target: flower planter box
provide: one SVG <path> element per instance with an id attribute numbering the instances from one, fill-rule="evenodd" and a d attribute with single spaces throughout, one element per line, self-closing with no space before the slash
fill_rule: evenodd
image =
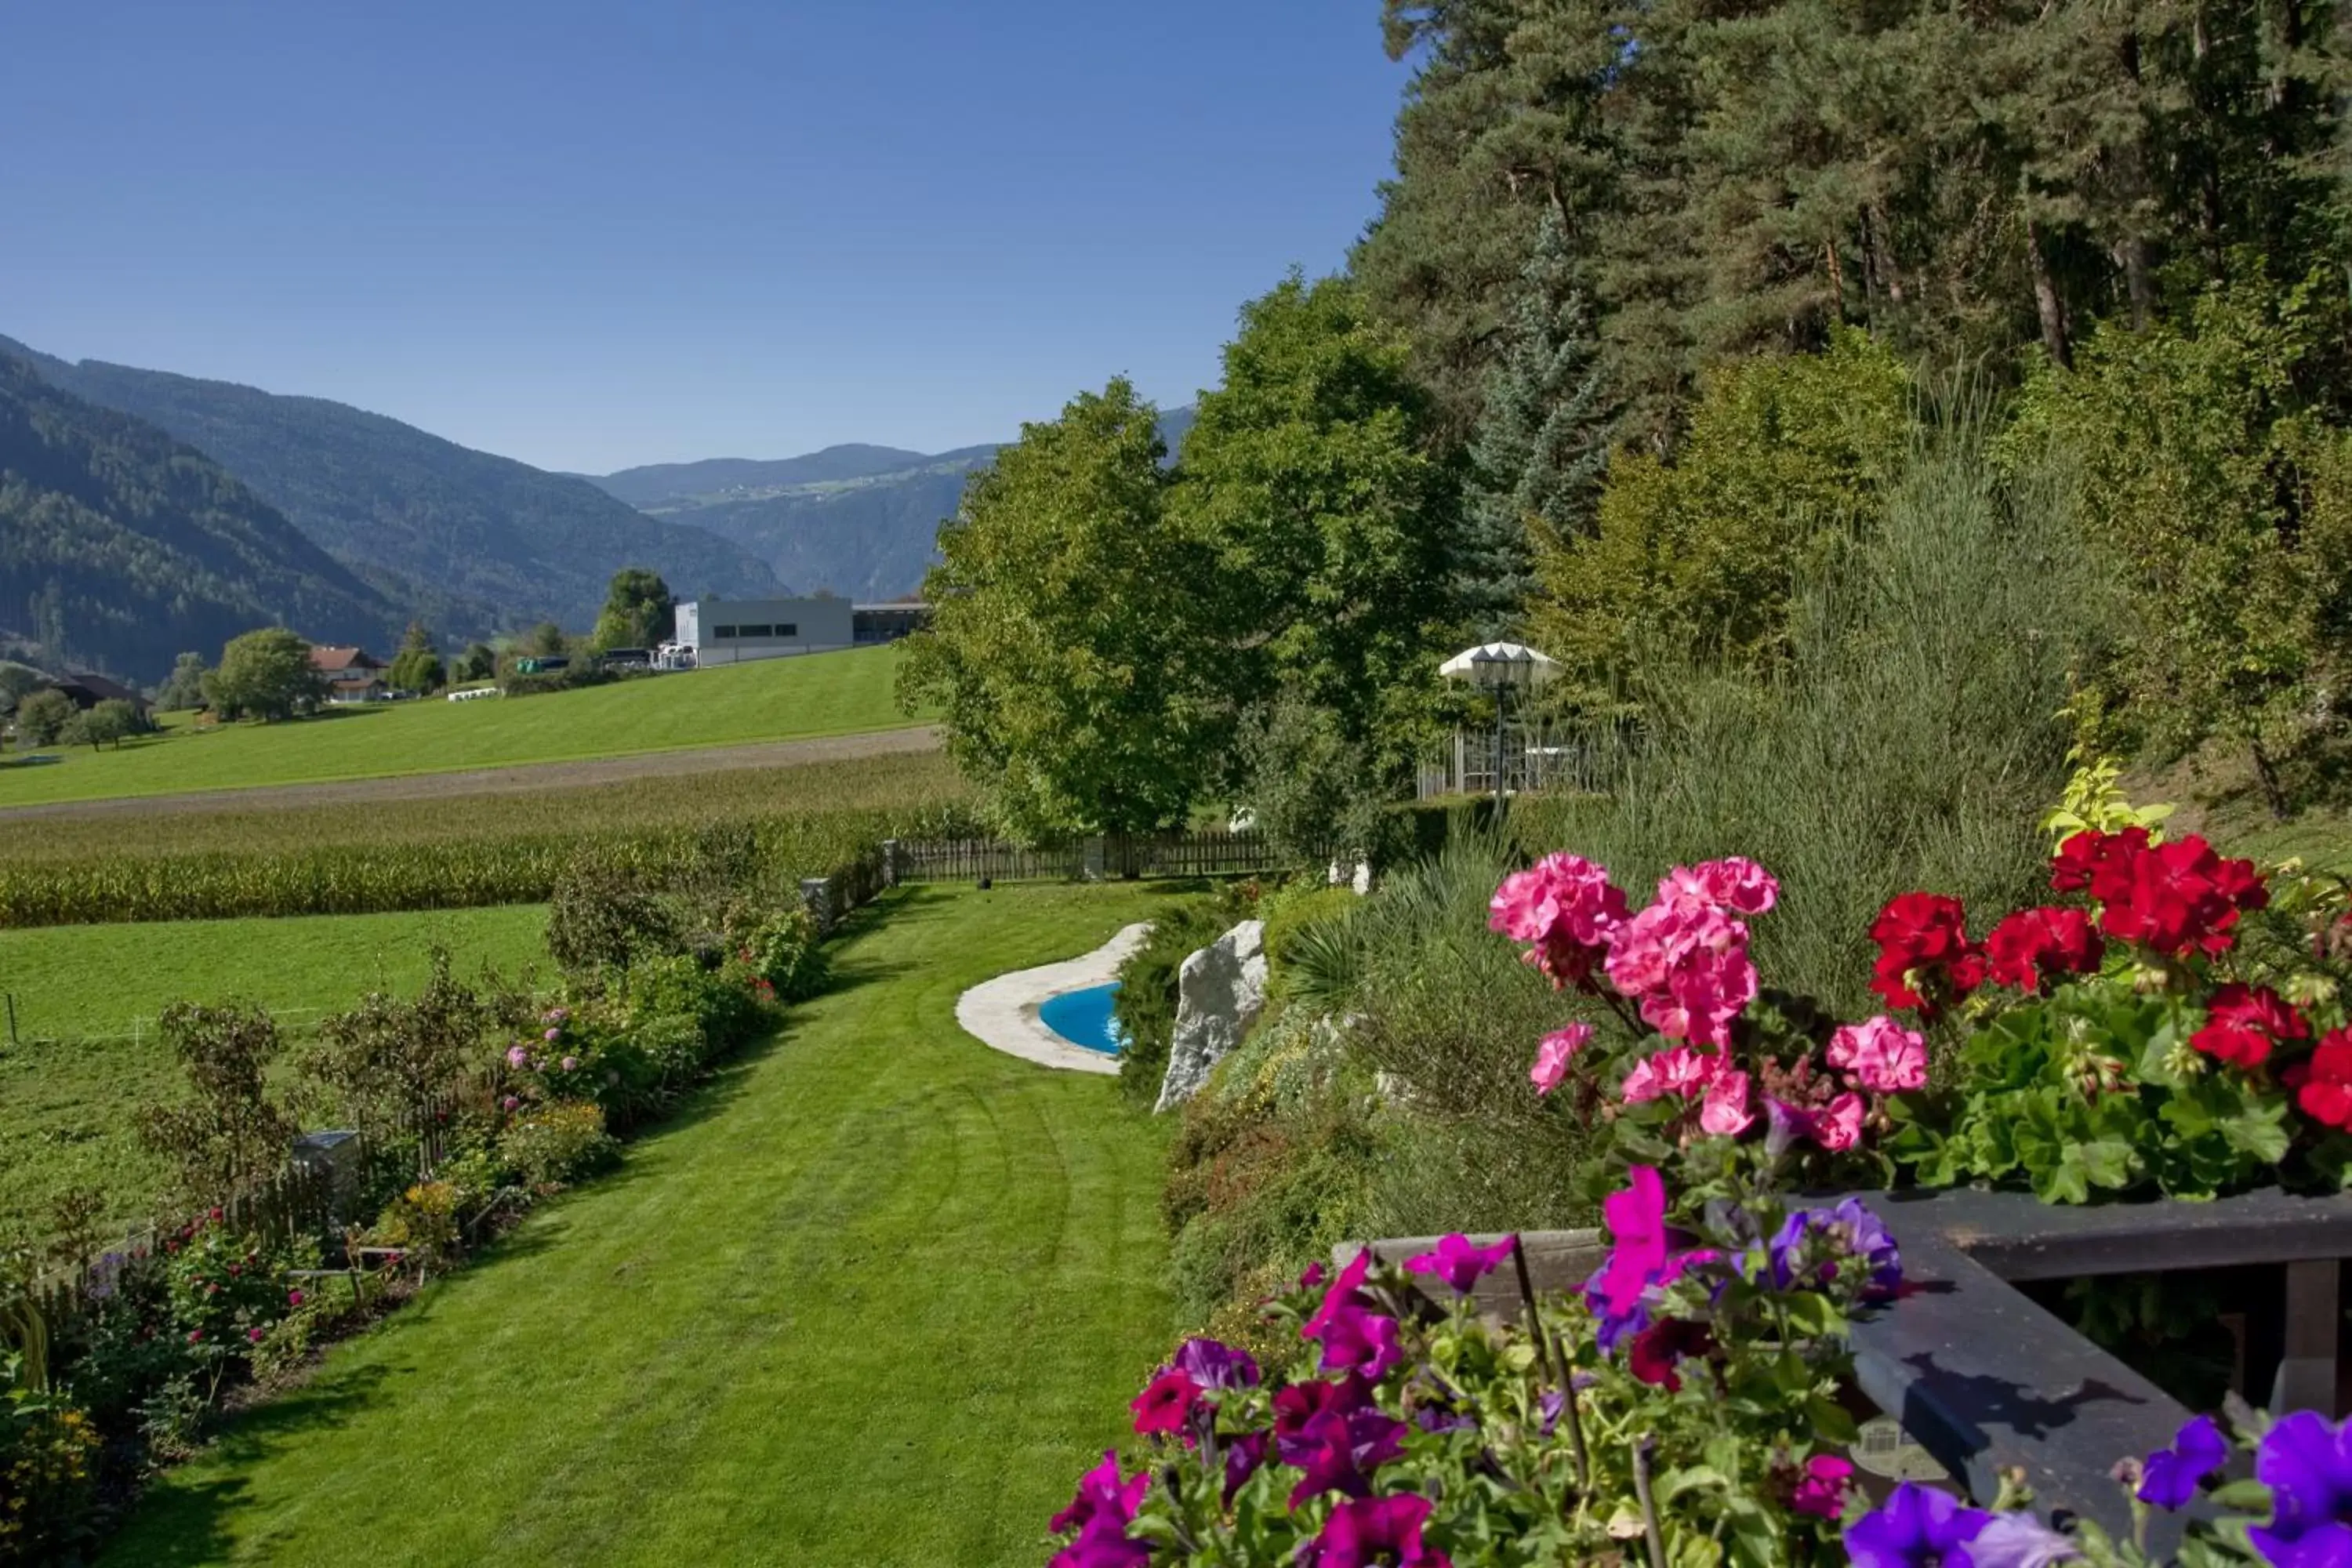
<path id="1" fill-rule="evenodd" d="M 2306 1408 L 2335 1415 L 2342 1259 L 2352 1258 L 2352 1196 L 2297 1197 L 2272 1188 L 2204 1204 L 2170 1201 L 2086 1206 L 2046 1205 L 2029 1194 L 1962 1190 L 1863 1195 L 1901 1245 L 1906 1283 L 1901 1300 L 1856 1321 L 1853 1336 L 1860 1392 L 1891 1415 L 1983 1504 L 1993 1500 L 2004 1468 L 2022 1468 L 2043 1513 L 2071 1512 L 2127 1533 L 2128 1508 L 2110 1472 L 2118 1459 L 2166 1447 L 2190 1412 L 2014 1288 L 2018 1282 L 2249 1266 L 2281 1266 L 2285 1272 L 2284 1356 L 2266 1395 L 2273 1413 Z M 1534 1288 L 1544 1292 L 1580 1288 L 1609 1252 L 1600 1231 L 1530 1232 L 1522 1237 Z M 1517 1282 L 1506 1269 L 1479 1282 L 1480 1306 L 1503 1316 L 1519 1310 Z M 1395 1262 L 1429 1247 L 1434 1238 L 1394 1238 L 1370 1244 L 1379 1258 Z M 2158 1516 L 2150 1544 L 2164 1549 L 2169 1516 Z"/>

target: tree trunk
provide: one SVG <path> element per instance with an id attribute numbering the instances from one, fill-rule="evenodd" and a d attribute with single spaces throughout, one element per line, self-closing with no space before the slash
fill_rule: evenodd
<path id="1" fill-rule="evenodd" d="M 2252 759 L 2268 807 L 2274 821 L 2284 822 L 2289 815 L 2289 805 L 2273 763 L 2258 738 L 2250 742 Z"/>
<path id="2" fill-rule="evenodd" d="M 2040 223 L 2030 218 L 2027 223 L 2028 251 L 2043 346 L 2054 363 L 2064 368 L 2072 369 L 2071 346 L 2063 302 L 2049 264 Z"/>

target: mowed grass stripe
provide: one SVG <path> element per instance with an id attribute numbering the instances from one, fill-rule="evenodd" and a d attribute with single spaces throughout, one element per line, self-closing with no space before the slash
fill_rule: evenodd
<path id="1" fill-rule="evenodd" d="M 1029 1564 L 1041 1560 L 1044 1525 L 1093 1456 L 1120 1435 L 1126 1402 L 1169 1345 L 1164 1246 L 1154 1207 L 1163 1154 L 1161 1130 L 1121 1108 L 1108 1079 L 1048 1072 L 985 1049 L 954 1026 L 954 998 L 979 978 L 1087 951 L 1158 902 L 1145 888 L 1043 888 L 902 893 L 836 954 L 840 983 L 664 1129 L 634 1145 L 623 1170 L 542 1211 L 491 1256 L 361 1340 L 337 1349 L 313 1384 L 233 1426 L 212 1453 L 163 1480 L 105 1559 L 111 1563 L 344 1563 L 359 1541 L 372 1563 Z"/>
<path id="2" fill-rule="evenodd" d="M 473 770 L 882 730 L 924 721 L 899 711 L 893 693 L 899 650 L 879 647 L 762 661 L 530 697 L 454 703 L 437 700 L 331 710 L 316 718 L 275 724 L 235 724 L 196 733 L 181 729 L 112 750 L 46 748 L 55 763 L 0 765 L 0 806 Z"/>

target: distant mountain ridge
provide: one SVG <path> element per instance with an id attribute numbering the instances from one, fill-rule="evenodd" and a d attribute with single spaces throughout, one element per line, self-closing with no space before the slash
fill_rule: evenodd
<path id="1" fill-rule="evenodd" d="M 142 420 L 86 402 L 55 387 L 23 360 L 0 354 L 0 632 L 56 663 L 94 667 L 142 682 L 162 679 L 180 651 L 198 650 L 214 659 L 227 638 L 263 625 L 286 624 L 314 638 L 384 644 L 397 635 L 406 611 L 325 552 L 211 459 Z"/>
<path id="2" fill-rule="evenodd" d="M 992 443 L 929 455 L 897 447 L 850 444 L 782 459 L 723 458 L 634 468 L 589 480 L 653 516 L 693 523 L 755 552 L 794 592 L 829 591 L 861 600 L 881 601 L 914 592 L 937 557 L 937 529 L 954 516 L 970 473 L 991 463 L 1000 447 Z M 1160 429 L 1172 456 L 1194 421 L 1190 405 L 1163 414 Z"/>
<path id="3" fill-rule="evenodd" d="M 613 573 L 624 566 L 651 566 L 682 594 L 764 591 L 775 583 L 761 558 L 702 528 L 650 517 L 586 481 L 465 447 L 390 418 L 322 399 L 280 395 L 237 384 L 92 361 L 68 363 L 0 337 L 0 356 L 27 363 L 44 381 L 84 401 L 144 419 L 220 463 L 320 547 L 444 635 L 474 636 L 552 618 L 579 629 L 593 622 Z"/>

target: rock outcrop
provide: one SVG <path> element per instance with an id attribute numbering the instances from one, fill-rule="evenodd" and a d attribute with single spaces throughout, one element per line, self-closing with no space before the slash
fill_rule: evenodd
<path id="1" fill-rule="evenodd" d="M 1269 969 L 1263 947 L 1263 921 L 1243 921 L 1208 947 L 1192 953 L 1179 971 L 1179 1001 L 1165 1077 L 1155 1111 L 1164 1111 L 1191 1099 L 1200 1089 L 1216 1062 L 1240 1043 L 1263 1011 Z"/>

